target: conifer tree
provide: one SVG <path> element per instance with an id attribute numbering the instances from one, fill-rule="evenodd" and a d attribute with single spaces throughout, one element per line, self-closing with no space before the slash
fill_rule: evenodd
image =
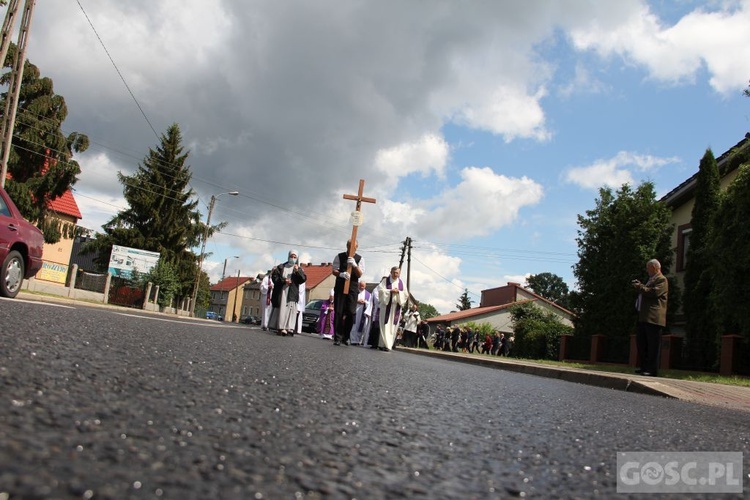
<path id="1" fill-rule="evenodd" d="M 738 173 L 721 198 L 712 239 L 715 275 L 713 303 L 717 310 L 719 333 L 724 334 L 739 334 L 745 336 L 745 343 L 750 343 L 750 228 L 748 221 L 750 217 L 750 144 L 733 151 L 729 161 L 738 163 Z"/>
<path id="2" fill-rule="evenodd" d="M 62 195 L 76 183 L 80 168 L 73 158 L 73 152 L 84 152 L 90 143 L 86 135 L 74 132 L 66 136 L 62 133 L 61 126 L 68 112 L 64 98 L 54 93 L 53 82 L 50 78 L 42 77 L 38 68 L 27 60 L 25 64 L 21 82 L 11 150 L 8 159 L 8 177 L 5 188 L 26 219 L 42 229 L 47 243 L 55 243 L 64 235 L 71 238 L 75 231 L 75 225 L 61 222 L 49 208 L 49 202 Z M 18 47 L 11 43 L 3 67 L 11 68 Z M 10 70 L 0 77 L 0 85 L 7 85 L 10 80 Z M 4 109 L 7 96 L 7 92 L 0 97 L 0 109 Z"/>
<path id="3" fill-rule="evenodd" d="M 571 301 L 577 316 L 575 320 L 576 334 L 586 336 L 602 333 L 617 337 L 629 336 L 634 330 L 636 318 L 634 293 L 630 282 L 636 278 L 645 281 L 645 264 L 649 259 L 656 258 L 661 262 L 665 274 L 671 263 L 671 237 L 673 226 L 670 221 L 670 210 L 656 200 L 653 183 L 645 182 L 633 190 L 627 183 L 614 193 L 610 188 L 601 188 L 595 208 L 578 217 L 579 230 L 577 239 L 579 261 L 573 266 L 579 289 L 571 295 Z M 670 287 L 670 297 L 673 291 Z"/>
<path id="4" fill-rule="evenodd" d="M 686 319 L 686 345 L 691 365 L 700 370 L 707 370 L 715 367 L 718 362 L 717 351 L 719 339 L 716 321 L 716 313 L 710 299 L 714 286 L 714 267 L 715 257 L 712 252 L 711 234 L 720 201 L 720 179 L 717 163 L 712 151 L 708 149 L 701 160 L 696 181 L 694 204 L 691 217 L 691 227 L 684 280 L 683 308 Z"/>
<path id="5" fill-rule="evenodd" d="M 472 305 L 472 301 L 468 293 L 468 289 L 465 289 L 462 295 L 459 298 L 459 302 L 455 306 L 461 311 L 471 309 Z"/>
<path id="6" fill-rule="evenodd" d="M 100 234 L 87 246 L 86 251 L 95 251 L 99 253 L 97 260 L 102 268 L 107 263 L 112 245 L 121 245 L 160 253 L 160 261 L 168 264 L 177 277 L 181 287 L 174 292 L 177 299 L 190 295 L 195 277 L 197 257 L 190 249 L 197 244 L 205 226 L 200 221 L 200 212 L 196 209 L 198 202 L 190 185 L 192 175 L 186 162 L 189 153 L 183 152 L 181 133 L 177 124 L 173 124 L 167 130 L 156 149 L 151 149 L 134 174 L 128 176 L 118 173 L 118 179 L 124 187 L 123 193 L 129 207 L 119 213 L 103 226 L 104 234 Z"/>

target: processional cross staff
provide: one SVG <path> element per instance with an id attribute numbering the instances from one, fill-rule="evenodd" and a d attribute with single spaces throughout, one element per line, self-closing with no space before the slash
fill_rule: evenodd
<path id="1" fill-rule="evenodd" d="M 344 194 L 342 198 L 349 200 L 356 200 L 356 210 L 352 213 L 353 219 L 353 224 L 349 248 L 348 251 L 348 257 L 353 257 L 355 253 L 355 243 L 357 240 L 357 236 L 358 228 L 362 221 L 361 212 L 361 202 L 376 203 L 376 199 L 374 198 L 363 197 L 364 180 L 360 178 L 359 185 L 358 195 L 352 195 Z M 344 295 L 349 294 L 350 280 L 346 280 L 343 291 Z M 347 264 L 347 272 L 351 277 L 352 268 L 351 264 Z"/>

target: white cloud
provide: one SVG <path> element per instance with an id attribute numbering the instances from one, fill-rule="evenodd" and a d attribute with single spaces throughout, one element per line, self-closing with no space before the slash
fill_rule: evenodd
<path id="1" fill-rule="evenodd" d="M 693 82 L 699 71 L 705 67 L 711 75 L 710 83 L 718 93 L 736 92 L 746 86 L 750 67 L 750 8 L 750 0 L 713 3 L 720 10 L 712 11 L 700 9 L 688 14 L 673 26 L 667 26 L 651 12 L 648 6 L 644 4 L 637 10 L 630 11 L 625 19 L 596 17 L 573 29 L 569 35 L 578 50 L 593 50 L 606 58 L 617 54 L 634 63 L 645 66 L 652 78 L 671 83 Z"/>
<path id="2" fill-rule="evenodd" d="M 567 92 L 556 79 L 564 64 L 575 64 L 575 91 L 581 93 L 601 92 L 599 57 L 619 57 L 648 69 L 656 80 L 691 81 L 704 67 L 715 89 L 723 93 L 746 85 L 750 63 L 747 22 L 748 1 L 710 4 L 733 6 L 713 13 L 700 9 L 669 27 L 653 15 L 644 1 L 610 2 L 532 0 L 521 2 L 479 1 L 468 5 L 448 0 L 426 3 L 377 1 L 343 2 L 339 0 L 264 2 L 215 2 L 209 8 L 199 0 L 101 0 L 82 4 L 150 123 L 145 119 L 80 10 L 60 1 L 37 6 L 27 57 L 54 81 L 56 92 L 65 97 L 69 113 L 64 132 L 79 131 L 93 139 L 90 151 L 78 157 L 83 171 L 76 193 L 87 226 L 98 226 L 125 205 L 114 172 L 131 173 L 159 140 L 150 127 L 160 134 L 172 123 L 180 124 L 204 221 L 209 196 L 237 188 L 243 195 L 218 204 L 213 220 L 230 222 L 225 234 L 212 238 L 217 260 L 223 247 L 243 254 L 243 266 L 264 271 L 293 245 L 317 263 L 331 260 L 352 230 L 346 219 L 353 203 L 341 199 L 342 193 L 355 193 L 358 179 L 366 179 L 365 195 L 378 198 L 376 206 L 365 205 L 361 235 L 367 247 L 386 246 L 389 253 L 367 256 L 373 279 L 399 259 L 395 247 L 407 234 L 426 239 L 457 241 L 494 234 L 499 229 L 524 225 L 522 209 L 540 203 L 545 192 L 537 180 L 466 165 L 497 165 L 491 155 L 505 153 L 500 143 L 524 139 L 530 150 L 540 141 L 553 150 L 552 138 L 561 136 L 549 121 L 554 98 Z M 614 181 L 633 178 L 648 161 L 611 159 L 569 171 L 568 181 L 581 185 L 592 177 Z M 452 310 L 461 289 L 420 276 L 429 286 L 424 293 Z M 434 266 L 450 281 L 463 283 L 467 264 L 436 252 Z M 578 52 L 561 42 L 569 36 Z M 489 143 L 482 158 L 472 156 Z M 450 128 L 457 143 L 447 143 Z M 478 145 L 458 150 L 459 143 Z"/>
<path id="3" fill-rule="evenodd" d="M 376 167 L 389 179 L 394 183 L 400 178 L 413 173 L 420 173 L 423 177 L 433 173 L 440 178 L 444 177 L 445 168 L 449 155 L 449 147 L 444 138 L 432 133 L 428 133 L 415 142 L 401 144 L 392 148 L 382 149 L 377 152 L 375 160 Z"/>
<path id="4" fill-rule="evenodd" d="M 608 86 L 594 76 L 585 65 L 579 62 L 575 65 L 573 80 L 557 88 L 557 94 L 561 97 L 568 98 L 575 94 L 581 95 L 584 94 L 588 95 L 593 94 L 597 94 L 608 90 Z"/>
<path id="5" fill-rule="evenodd" d="M 550 132 L 544 127 L 545 117 L 540 101 L 546 94 L 545 88 L 541 87 L 531 94 L 524 89 L 514 85 L 500 86 L 485 90 L 484 95 L 480 93 L 477 99 L 458 108 L 455 112 L 454 120 L 471 128 L 486 130 L 499 135 L 503 135 L 507 141 L 517 138 L 531 138 L 542 141 L 550 138 Z"/>
<path id="6" fill-rule="evenodd" d="M 430 207 L 420 222 L 418 231 L 429 238 L 451 240 L 458 240 L 488 234 L 516 220 L 522 208 L 538 203 L 543 195 L 543 187 L 527 177 L 513 178 L 498 174 L 489 168 L 468 167 L 461 171 L 462 181 L 454 188 L 446 190 L 425 204 Z"/>
<path id="7" fill-rule="evenodd" d="M 648 155 L 642 155 L 630 152 L 620 151 L 613 158 L 596 160 L 592 165 L 570 168 L 564 174 L 565 181 L 587 189 L 598 189 L 603 186 L 618 188 L 624 184 L 634 185 L 636 181 L 633 171 L 648 173 L 661 167 L 679 161 L 679 158 L 661 158 Z"/>

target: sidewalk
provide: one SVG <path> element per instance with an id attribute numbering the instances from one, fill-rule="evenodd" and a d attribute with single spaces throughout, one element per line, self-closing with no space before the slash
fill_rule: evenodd
<path id="1" fill-rule="evenodd" d="M 399 347 L 400 351 L 436 357 L 499 369 L 607 388 L 672 398 L 707 405 L 721 407 L 728 409 L 750 412 L 750 387 L 744 387 L 702 382 L 697 382 L 665 378 L 644 377 L 633 374 L 602 372 L 562 366 L 555 366 L 503 357 L 439 351 Z M 18 299 L 66 304 L 74 304 L 79 301 L 62 297 L 53 297 L 23 292 L 18 295 Z M 120 307 L 106 304 L 96 304 L 85 302 L 87 306 L 121 309 Z M 183 316 L 179 318 L 203 320 L 199 318 L 187 318 Z M 148 312 L 152 314 L 164 314 L 156 312 Z"/>
<path id="2" fill-rule="evenodd" d="M 568 367 L 547 365 L 530 361 L 494 356 L 481 355 L 399 347 L 399 349 L 413 354 L 430 356 L 505 370 L 534 375 L 601 387 L 659 396 L 729 409 L 750 412 L 750 387 L 733 386 L 713 383 L 688 381 L 675 379 L 647 377 L 631 374 L 604 372 Z"/>

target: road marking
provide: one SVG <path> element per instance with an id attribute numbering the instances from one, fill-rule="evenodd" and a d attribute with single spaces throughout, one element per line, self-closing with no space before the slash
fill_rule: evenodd
<path id="1" fill-rule="evenodd" d="M 64 308 L 75 309 L 75 307 L 71 306 L 53 303 L 34 300 L 30 300 L 15 298 L 10 298 L 0 297 L 0 301 L 1 300 L 16 302 L 21 302 L 29 304 L 38 304 L 45 305 L 53 307 L 59 307 Z"/>
<path id="2" fill-rule="evenodd" d="M 123 313 L 115 312 L 116 314 L 124 316 L 137 318 L 144 319 L 148 319 L 158 321 L 168 322 L 184 324 L 198 325 L 199 326 L 204 324 L 189 320 L 167 319 L 154 317 Z M 221 328 L 233 328 L 233 326 L 227 325 L 222 324 L 218 322 L 215 324 L 207 321 L 205 326 L 209 326 Z"/>

